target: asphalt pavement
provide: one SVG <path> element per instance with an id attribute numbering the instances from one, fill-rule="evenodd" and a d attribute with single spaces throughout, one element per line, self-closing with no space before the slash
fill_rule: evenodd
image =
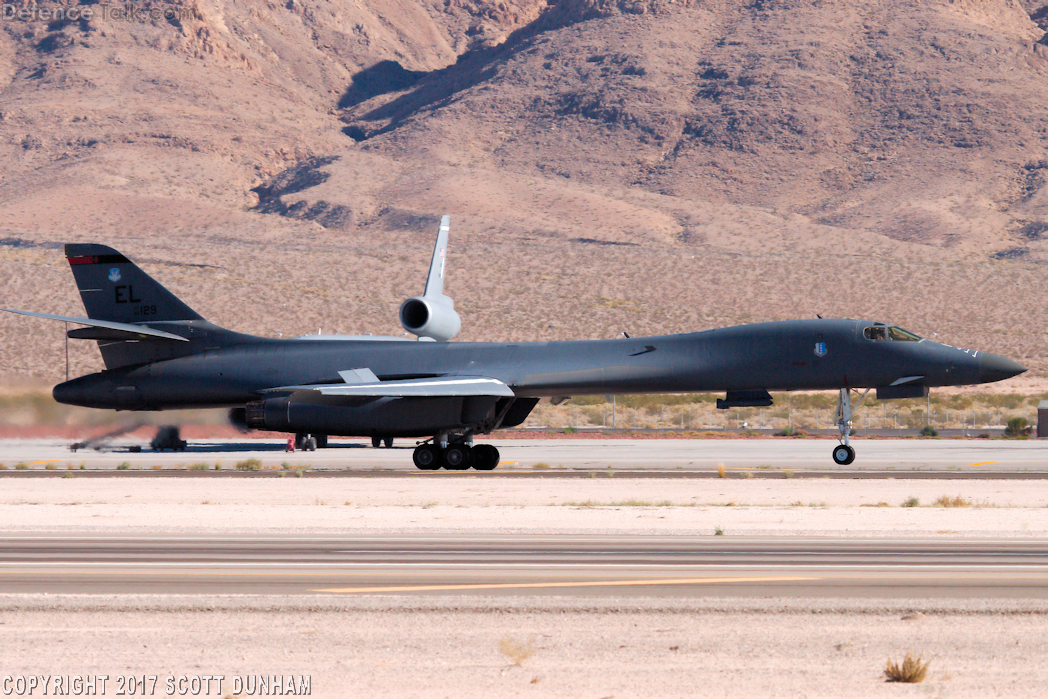
<path id="1" fill-rule="evenodd" d="M 973 598 L 1048 599 L 1048 540 L 898 539 L 852 540 L 837 538 L 682 536 L 515 536 L 457 535 L 342 537 L 17 536 L 0 537 L 0 591 L 59 593 L 270 594 L 391 595 L 527 595 L 701 598 L 722 597 Z"/>

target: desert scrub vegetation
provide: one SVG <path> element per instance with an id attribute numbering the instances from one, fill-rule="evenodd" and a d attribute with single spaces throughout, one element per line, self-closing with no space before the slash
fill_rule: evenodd
<path id="1" fill-rule="evenodd" d="M 610 507 L 689 507 L 692 505 L 675 503 L 667 500 L 661 501 L 646 501 L 634 499 L 622 501 L 599 502 L 591 500 L 581 501 L 571 501 L 558 504 L 561 506 L 587 508 Z M 558 503 L 552 503 L 554 506 Z"/>
<path id="2" fill-rule="evenodd" d="M 920 683 L 924 681 L 931 661 L 923 661 L 923 655 L 915 655 L 911 652 L 907 651 L 902 661 L 898 663 L 889 658 L 884 669 L 885 681 L 890 682 L 913 683 Z"/>
<path id="3" fill-rule="evenodd" d="M 904 501 L 901 505 L 903 507 L 920 507 L 920 502 L 918 498 L 914 496 L 911 496 Z"/>
<path id="4" fill-rule="evenodd" d="M 1008 421 L 1004 432 L 1005 436 L 1014 438 L 1027 437 L 1032 433 L 1032 428 L 1024 417 L 1011 417 Z"/>
<path id="5" fill-rule="evenodd" d="M 716 410 L 717 394 L 631 395 L 614 396 L 614 406 L 607 396 L 576 397 L 557 406 L 541 402 L 525 423 L 526 427 L 547 427 L 553 430 L 602 427 L 611 428 L 613 421 L 617 429 L 660 429 L 686 432 L 714 429 L 740 430 L 758 428 L 774 430 L 783 436 L 807 436 L 809 428 L 831 428 L 837 397 L 831 392 L 775 393 L 773 407 Z M 929 420 L 927 399 L 879 401 L 870 396 L 855 412 L 853 418 L 855 432 L 864 429 L 905 429 L 918 431 L 931 428 L 921 436 L 933 436 L 941 429 L 1003 429 L 1010 419 L 1020 417 L 1030 423 L 1036 414 L 1036 407 L 1041 400 L 1048 399 L 1048 393 L 1032 395 L 1011 393 L 999 394 L 931 395 Z"/>
<path id="6" fill-rule="evenodd" d="M 257 471 L 261 470 L 262 464 L 260 460 L 256 458 L 252 458 L 240 461 L 235 464 L 236 471 Z"/>
<path id="7" fill-rule="evenodd" d="M 535 644 L 533 639 L 521 640 L 510 636 L 506 636 L 499 640 L 498 647 L 501 654 L 511 661 L 514 666 L 521 667 L 525 661 L 533 656 L 535 651 Z"/>
<path id="8" fill-rule="evenodd" d="M 952 498 L 946 495 L 942 495 L 932 504 L 937 507 L 950 508 L 958 508 L 971 507 L 973 503 L 970 499 L 963 498 L 959 495 Z"/>

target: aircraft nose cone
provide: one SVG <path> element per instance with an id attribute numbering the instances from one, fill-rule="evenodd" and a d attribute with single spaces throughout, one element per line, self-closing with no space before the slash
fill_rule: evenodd
<path id="1" fill-rule="evenodd" d="M 979 379 L 981 383 L 995 382 L 1013 377 L 1026 371 L 1025 367 L 1011 360 L 994 354 L 985 353 L 979 355 Z"/>

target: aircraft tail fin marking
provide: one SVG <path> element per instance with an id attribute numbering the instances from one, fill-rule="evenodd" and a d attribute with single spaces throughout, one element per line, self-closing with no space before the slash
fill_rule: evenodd
<path id="1" fill-rule="evenodd" d="M 103 245 L 91 244 L 66 244 L 65 253 L 89 318 L 126 324 L 151 322 L 203 320 L 203 318 L 118 251 Z"/>

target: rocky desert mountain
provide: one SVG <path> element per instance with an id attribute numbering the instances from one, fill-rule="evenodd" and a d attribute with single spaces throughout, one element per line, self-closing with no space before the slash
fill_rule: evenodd
<path id="1" fill-rule="evenodd" d="M 59 246 L 66 241 L 104 242 L 126 252 L 213 322 L 242 331 L 286 336 L 318 331 L 400 334 L 395 314 L 401 300 L 421 291 L 438 215 L 453 215 L 448 289 L 463 316 L 462 340 L 561 339 L 699 330 L 717 325 L 819 315 L 887 320 L 942 341 L 1006 354 L 1034 369 L 1008 388 L 1040 386 L 1048 374 L 1048 39 L 1048 6 L 1011 0 L 345 0 L 177 0 L 128 5 L 28 3 L 4 6 L 0 39 L 0 306 L 76 315 L 83 311 Z M 61 326 L 15 317 L 0 317 L 0 374 L 61 378 L 65 370 Z M 100 367 L 96 349 L 83 342 L 72 346 L 73 373 Z"/>

